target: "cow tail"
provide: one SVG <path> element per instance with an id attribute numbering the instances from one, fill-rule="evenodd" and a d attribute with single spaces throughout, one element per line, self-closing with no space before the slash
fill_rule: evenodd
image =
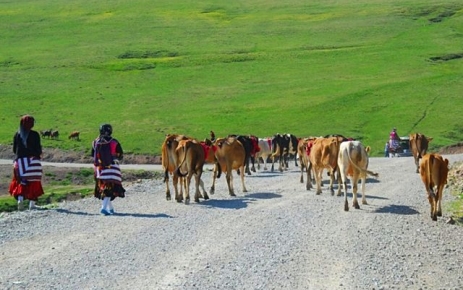
<path id="1" fill-rule="evenodd" d="M 188 173 L 188 170 L 184 175 L 181 171 L 181 168 L 185 161 L 187 157 L 187 153 L 189 145 L 189 143 L 186 143 L 184 147 L 183 145 L 183 152 L 184 154 L 183 159 L 179 165 L 176 170 L 177 175 L 181 177 L 185 177 Z"/>
<path id="2" fill-rule="evenodd" d="M 425 165 L 427 165 L 426 172 L 427 170 L 427 175 L 430 179 L 430 188 L 429 192 L 432 198 L 435 199 L 436 197 L 433 189 L 431 186 L 433 183 L 433 178 L 432 174 L 431 169 L 433 166 L 435 161 L 434 159 L 434 155 L 431 154 L 429 160 L 429 162 Z"/>
<path id="3" fill-rule="evenodd" d="M 355 168 L 363 173 L 365 173 L 371 176 L 378 177 L 379 177 L 379 174 L 371 171 L 370 170 L 366 170 L 362 168 L 359 167 L 351 158 L 350 154 L 352 143 L 350 143 L 349 150 L 347 150 L 347 152 L 348 158 L 350 162 Z M 367 156 L 368 158 L 368 154 L 366 154 Z"/>

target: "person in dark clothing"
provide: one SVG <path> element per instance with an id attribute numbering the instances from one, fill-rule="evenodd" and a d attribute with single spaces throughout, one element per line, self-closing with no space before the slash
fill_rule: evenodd
<path id="1" fill-rule="evenodd" d="M 92 143 L 92 149 L 91 153 L 94 159 L 95 183 L 94 196 L 102 201 L 102 206 L 99 212 L 104 215 L 109 215 L 114 214 L 114 208 L 111 202 L 117 197 L 125 198 L 125 190 L 122 185 L 122 176 L 119 164 L 123 157 L 123 151 L 121 145 L 118 140 L 112 137 L 112 126 L 109 124 L 102 124 L 100 127 L 100 134 Z"/>
<path id="2" fill-rule="evenodd" d="M 13 178 L 9 187 L 9 192 L 18 202 L 18 210 L 24 210 L 24 201 L 25 199 L 29 200 L 29 209 L 35 209 L 36 205 L 35 204 L 40 196 L 44 194 L 41 181 L 42 177 L 42 166 L 40 161 L 42 153 L 40 134 L 32 129 L 35 123 L 35 119 L 31 115 L 21 116 L 19 129 L 15 134 L 13 138 L 13 151 L 15 155 L 13 174 Z"/>

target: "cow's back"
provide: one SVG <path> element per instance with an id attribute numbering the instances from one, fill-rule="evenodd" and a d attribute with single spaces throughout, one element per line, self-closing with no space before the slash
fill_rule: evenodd
<path id="1" fill-rule="evenodd" d="M 178 158 L 176 150 L 180 140 L 185 140 L 189 138 L 183 135 L 173 134 L 168 134 L 165 139 L 162 145 L 161 151 L 162 155 L 161 162 L 163 169 L 169 172 L 173 172 L 176 168 L 178 164 Z"/>
<path id="2" fill-rule="evenodd" d="M 429 154 L 425 154 L 422 158 L 420 166 L 420 172 L 421 178 L 425 186 L 432 188 L 432 187 L 448 183 L 447 182 L 447 178 L 449 169 L 448 168 L 448 159 L 444 159 L 441 155 L 434 153 Z"/>
<path id="3" fill-rule="evenodd" d="M 216 157 L 221 166 L 223 171 L 226 171 L 228 167 L 227 165 L 230 164 L 232 169 L 238 169 L 239 167 L 244 166 L 245 159 L 246 155 L 244 147 L 242 143 L 238 141 L 235 137 L 229 137 L 227 138 L 220 138 L 216 140 L 215 144 L 217 147 L 215 154 Z"/>

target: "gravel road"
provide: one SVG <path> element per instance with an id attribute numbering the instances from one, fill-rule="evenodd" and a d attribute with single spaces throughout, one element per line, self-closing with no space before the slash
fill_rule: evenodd
<path id="1" fill-rule="evenodd" d="M 247 289 L 463 289 L 463 228 L 445 223 L 449 216 L 445 204 L 453 197 L 446 191 L 444 197 L 444 216 L 434 223 L 430 217 L 430 209 L 421 181 L 411 158 L 370 158 L 370 169 L 380 174 L 378 179 L 368 179 L 366 190 L 368 205 L 361 205 L 361 210 L 343 211 L 343 197 L 331 196 L 326 187 L 321 195 L 305 190 L 305 184 L 299 183 L 300 171 L 291 162 L 290 170 L 283 173 L 262 171 L 246 177 L 247 193 L 242 193 L 239 178 L 233 175 L 237 197 L 229 197 L 224 177 L 217 181 L 215 194 L 207 201 L 187 205 L 165 200 L 165 184 L 160 180 L 146 180 L 127 186 L 127 198 L 115 200 L 116 216 L 101 216 L 99 212 L 100 202 L 93 198 L 60 204 L 58 209 L 19 212 L 3 215 L 0 219 L 0 289 Z M 211 171 L 206 171 L 202 177 L 208 189 L 211 184 Z M 446 155 L 451 162 L 463 160 L 463 155 Z"/>

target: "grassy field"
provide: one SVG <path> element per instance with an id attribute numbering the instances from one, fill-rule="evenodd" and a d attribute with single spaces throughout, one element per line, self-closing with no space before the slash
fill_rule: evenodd
<path id="1" fill-rule="evenodd" d="M 374 156 L 381 155 L 390 130 L 394 125 L 402 136 L 417 131 L 433 137 L 432 149 L 463 141 L 463 77 L 463 5 L 461 1 L 389 0 L 328 1 L 276 0 L 238 1 L 119 0 L 93 1 L 18 0 L 0 3 L 0 119 L 0 144 L 9 144 L 22 114 L 32 114 L 37 119 L 35 130 L 54 129 L 60 130 L 61 140 L 43 140 L 44 146 L 73 150 L 87 149 L 98 133 L 99 123 L 108 122 L 113 125 L 115 137 L 120 140 L 126 152 L 158 155 L 165 133 L 181 133 L 202 139 L 213 129 L 218 137 L 229 134 L 252 134 L 263 137 L 279 133 L 292 133 L 299 137 L 330 134 L 341 134 L 359 139 L 372 147 Z M 75 130 L 81 131 L 81 142 L 68 140 L 66 135 Z"/>

